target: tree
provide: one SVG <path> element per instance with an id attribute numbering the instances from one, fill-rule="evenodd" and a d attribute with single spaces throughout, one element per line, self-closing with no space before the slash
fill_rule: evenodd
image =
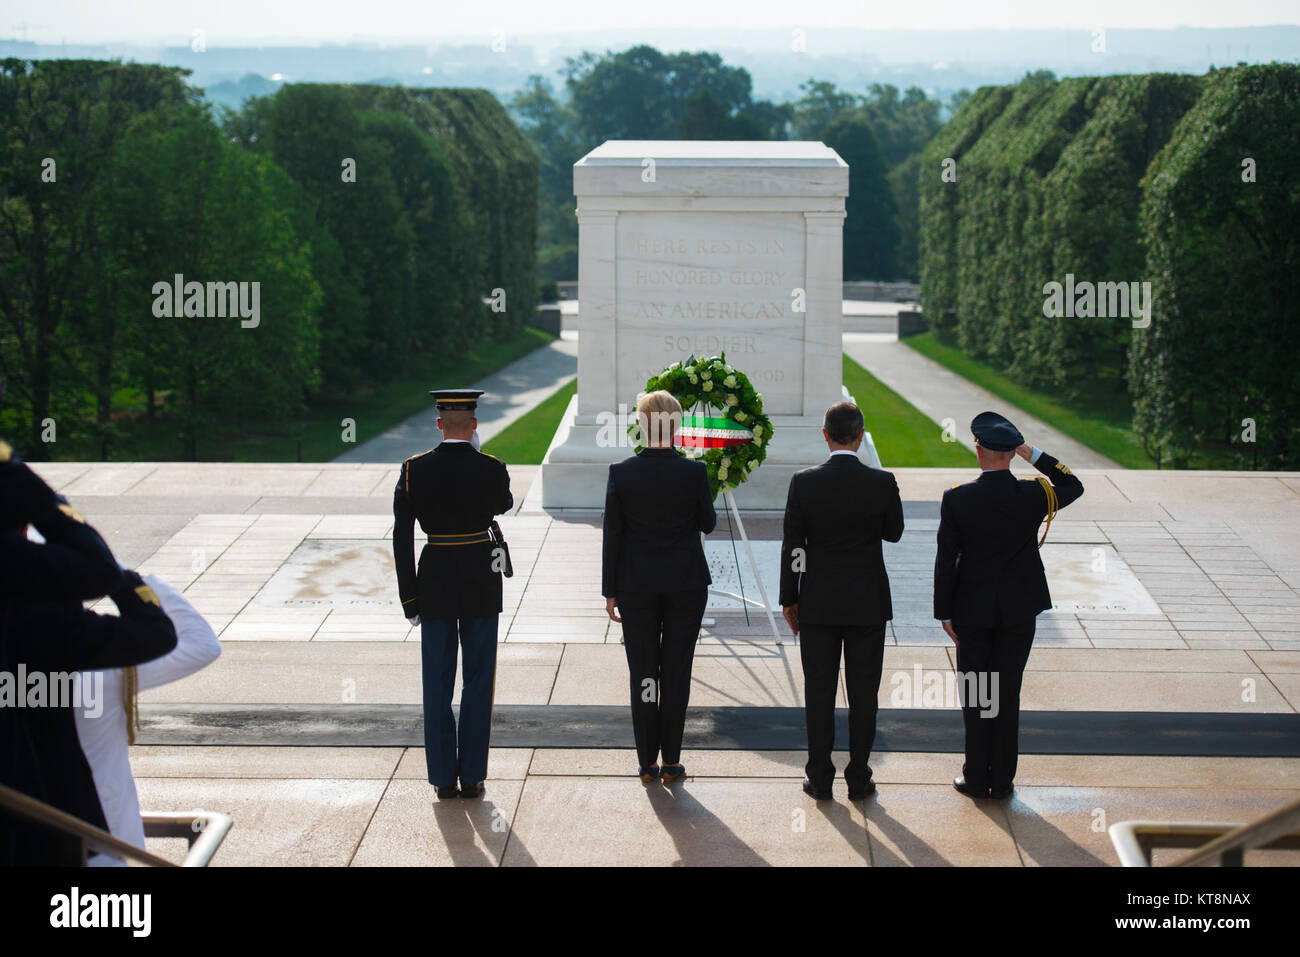
<path id="1" fill-rule="evenodd" d="M 89 307 L 113 296 L 103 273 L 109 253 L 101 242 L 102 191 L 112 187 L 105 177 L 109 156 L 133 118 L 161 106 L 180 107 L 197 99 L 182 80 L 189 72 L 173 68 L 88 60 L 25 61 L 9 59 L 0 64 L 0 139 L 6 146 L 0 157 L 0 214 L 3 218 L 3 236 L 0 240 L 0 315 L 6 332 L 0 344 L 0 372 L 6 381 L 6 402 L 15 397 L 26 411 L 24 454 L 35 460 L 49 456 L 41 437 L 46 418 L 78 420 L 91 393 L 100 425 L 108 423 L 114 317 Z M 72 321 L 81 325 L 78 333 L 68 326 Z"/>
<path id="2" fill-rule="evenodd" d="M 112 213 L 109 240 L 117 255 L 112 265 L 116 301 L 110 304 L 118 316 L 128 380 L 170 394 L 178 410 L 186 458 L 197 459 L 203 433 L 213 427 L 233 428 L 250 421 L 280 418 L 302 409 L 305 392 L 318 384 L 319 337 L 316 314 L 321 292 L 310 271 L 310 251 L 293 229 L 291 211 L 297 189 L 267 157 L 249 153 L 222 136 L 205 111 L 191 106 L 175 116 L 161 111 L 138 119 L 114 152 L 108 167 L 116 187 L 106 208 Z M 251 305 L 252 283 L 258 283 L 259 309 L 257 317 L 213 316 L 206 283 L 245 283 Z M 171 287 L 177 274 L 204 285 L 203 315 L 159 315 L 157 283 Z"/>
<path id="3" fill-rule="evenodd" d="M 898 234 L 893 194 L 886 177 L 886 170 L 871 127 L 861 118 L 853 115 L 843 115 L 828 126 L 823 135 L 825 142 L 849 164 L 850 179 L 843 238 L 845 279 L 891 279 L 896 277 L 896 252 Z"/>

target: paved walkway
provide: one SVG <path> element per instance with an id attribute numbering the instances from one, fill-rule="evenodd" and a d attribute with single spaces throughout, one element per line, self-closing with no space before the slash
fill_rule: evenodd
<path id="1" fill-rule="evenodd" d="M 477 411 L 479 440 L 485 444 L 511 424 L 546 399 L 577 374 L 577 333 L 566 331 L 561 337 L 523 357 L 494 374 L 476 382 L 455 386 L 485 390 Z M 431 401 L 430 407 L 336 458 L 335 462 L 381 463 L 392 464 L 401 462 L 410 455 L 432 448 L 441 443 L 441 434 L 435 425 L 436 414 Z"/>
<path id="2" fill-rule="evenodd" d="M 424 776 L 423 752 L 411 742 L 260 746 L 201 742 L 178 746 L 157 739 L 162 717 L 205 709 L 226 716 L 248 706 L 326 710 L 353 734 L 376 706 L 419 705 L 420 638 L 399 613 L 390 561 L 392 464 L 39 463 L 35 467 L 103 532 L 120 559 L 180 586 L 221 635 L 222 658 L 196 675 L 144 694 L 143 744 L 132 751 L 144 807 L 160 810 L 202 807 L 233 813 L 236 823 L 217 864 L 758 864 L 1117 864 L 1095 814 L 1105 808 L 1106 823 L 1135 818 L 1245 821 L 1282 804 L 1300 790 L 1300 757 L 1212 757 L 1198 738 L 1176 753 L 1116 754 L 1077 734 L 1071 753 L 1026 753 L 1010 804 L 971 803 L 951 790 L 961 759 L 941 749 L 882 750 L 872 761 L 881 792 L 867 802 L 847 802 L 840 780 L 833 804 L 816 804 L 799 791 L 804 756 L 796 750 L 703 749 L 710 729 L 689 723 L 684 758 L 692 777 L 677 789 L 643 789 L 631 775 L 631 740 L 611 740 L 596 747 L 510 746 L 493 752 L 486 802 L 434 802 Z M 1065 567 L 1097 596 L 1092 605 L 1065 604 L 1041 616 L 1022 696 L 1025 712 L 1121 715 L 1138 711 L 1182 728 L 1206 713 L 1257 721 L 1300 720 L 1300 473 L 1214 473 L 1080 470 L 1087 493 L 1051 526 L 1049 570 L 1057 599 L 1070 594 Z M 579 716 L 627 704 L 626 658 L 599 596 L 600 515 L 521 511 L 501 518 L 517 572 L 505 585 L 495 702 Z M 879 702 L 885 709 L 954 709 L 941 685 L 954 669 L 952 646 L 931 618 L 930 590 L 938 496 L 972 470 L 897 469 L 908 522 L 903 540 L 884 549 L 894 596 Z M 712 710 L 761 708 L 778 717 L 804 704 L 798 645 L 774 643 L 762 616 L 714 611 L 697 647 L 691 694 L 697 723 Z M 746 517 L 747 532 L 763 548 L 780 534 L 778 518 Z M 518 502 L 538 469 L 511 469 Z M 174 857 L 181 842 L 150 841 L 150 849 Z M 1297 863 L 1290 853 L 1247 862 Z M 730 546 L 725 526 L 708 539 Z"/>
<path id="3" fill-rule="evenodd" d="M 956 424 L 956 439 L 972 451 L 975 445 L 968 426 L 976 414 L 988 410 L 998 411 L 1014 422 L 1031 444 L 1048 451 L 1073 469 L 1088 468 L 1117 469 L 1121 466 L 1033 416 L 949 370 L 899 341 L 896 336 L 887 333 L 845 332 L 844 351 L 874 376 L 940 426 L 949 418 Z M 1032 472 L 1017 458 L 1016 466 Z M 870 428 L 870 411 L 864 411 Z"/>

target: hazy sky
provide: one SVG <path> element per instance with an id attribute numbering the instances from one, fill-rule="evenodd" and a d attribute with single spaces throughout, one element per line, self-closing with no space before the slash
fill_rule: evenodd
<path id="1" fill-rule="evenodd" d="M 205 0 L 0 0 L 0 36 L 45 42 L 160 41 L 189 44 L 193 30 L 202 29 L 210 46 L 251 41 L 373 40 L 424 42 L 442 37 L 489 38 L 498 30 L 506 35 L 680 27 L 687 39 L 692 28 L 721 27 L 788 32 L 795 28 L 837 27 L 934 29 L 1075 27 L 1080 29 L 1189 26 L 1226 27 L 1300 23 L 1300 2 L 1287 0 L 935 0 L 874 2 L 870 0 L 523 0 L 424 0 Z"/>

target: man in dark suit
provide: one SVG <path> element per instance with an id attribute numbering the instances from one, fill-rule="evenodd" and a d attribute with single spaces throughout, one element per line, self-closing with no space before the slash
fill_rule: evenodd
<path id="1" fill-rule="evenodd" d="M 641 452 L 610 466 L 603 519 L 602 589 L 609 618 L 622 624 L 629 673 L 634 733 L 642 782 L 648 784 L 660 776 L 668 784 L 686 774 L 680 758 L 695 648 L 711 582 L 700 535 L 713 531 L 717 520 L 705 463 L 686 458 L 673 446 L 682 410 L 676 399 L 662 390 L 640 397 L 637 413 L 648 444 Z M 662 769 L 656 764 L 661 753 L 664 761 Z"/>
<path id="2" fill-rule="evenodd" d="M 899 542 L 905 525 L 899 490 L 892 474 L 863 464 L 856 455 L 864 436 L 864 416 L 855 404 L 843 401 L 827 409 L 822 432 L 831 454 L 825 463 L 796 473 L 791 480 L 784 518 L 780 595 L 785 617 L 795 635 L 801 636 L 800 650 L 805 681 L 805 705 L 809 756 L 803 790 L 819 800 L 830 800 L 835 768 L 831 758 L 834 745 L 835 701 L 842 648 L 849 709 L 850 762 L 844 771 L 851 800 L 860 800 L 875 791 L 869 759 L 874 740 L 886 626 L 892 615 L 890 590 L 881 541 Z"/>
<path id="3" fill-rule="evenodd" d="M 1084 491 L 1080 480 L 1052 456 L 1025 444 L 1022 435 L 1004 416 L 984 411 L 971 422 L 981 474 L 978 480 L 951 488 L 942 498 L 934 579 L 934 614 L 957 648 L 957 665 L 965 731 L 965 765 L 953 786 L 968 797 L 1009 798 L 1017 765 L 1019 700 L 1022 678 L 1034 636 L 1036 615 L 1052 605 L 1039 548 L 1038 529 L 1043 520 L 1078 499 Z M 1011 459 L 1018 454 L 1044 475 L 1045 479 L 1017 480 L 1010 471 Z"/>
<path id="4" fill-rule="evenodd" d="M 436 422 L 444 437 L 440 446 L 404 461 L 395 491 L 393 544 L 400 599 L 409 621 L 421 627 L 425 744 L 428 778 L 440 798 L 479 797 L 485 790 L 496 661 L 498 616 L 502 609 L 502 572 L 507 570 L 508 557 L 490 532 L 494 517 L 514 507 L 505 463 L 473 447 L 478 390 L 432 390 L 440 414 Z M 457 668 L 457 642 L 464 657 L 459 729 L 451 705 Z M 427 540 L 417 569 L 414 556 L 413 525 L 418 520 Z"/>

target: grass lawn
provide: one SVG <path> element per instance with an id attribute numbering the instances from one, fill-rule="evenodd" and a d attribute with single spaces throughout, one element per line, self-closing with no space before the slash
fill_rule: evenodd
<path id="1" fill-rule="evenodd" d="M 509 465 L 537 465 L 541 463 L 572 396 L 576 395 L 577 383 L 576 377 L 536 407 L 517 420 L 483 446 L 484 451 L 497 457 Z"/>
<path id="2" fill-rule="evenodd" d="M 355 419 L 357 445 L 420 412 L 433 409 L 429 388 L 467 386 L 552 341 L 553 337 L 529 326 L 513 339 L 499 342 L 484 341 L 459 360 L 432 362 L 413 372 L 387 378 L 347 395 L 318 398 L 303 415 L 282 421 L 247 424 L 241 428 L 215 429 L 199 437 L 198 454 L 199 460 L 253 462 L 295 461 L 328 462 L 351 447 L 342 442 L 342 419 Z M 162 461 L 178 459 L 182 453 L 177 422 L 164 419 L 152 424 L 141 421 L 121 425 L 123 436 L 111 446 L 109 456 L 113 460 Z M 93 440 L 71 439 L 58 441 L 56 458 L 67 460 L 99 460 L 102 452 Z"/>
<path id="3" fill-rule="evenodd" d="M 861 406 L 885 468 L 910 466 L 929 467 L 969 467 L 975 464 L 974 454 L 958 444 L 942 442 L 940 427 L 886 387 L 850 358 L 844 356 L 844 382 Z M 576 392 L 576 378 L 484 445 L 484 450 L 511 464 L 540 464 L 570 399 Z"/>
<path id="4" fill-rule="evenodd" d="M 909 467 L 971 467 L 976 465 L 975 454 L 957 442 L 943 442 L 941 428 L 904 399 L 882 383 L 846 354 L 843 358 L 843 381 L 863 412 L 867 429 L 871 434 L 884 468 Z"/>
<path id="5" fill-rule="evenodd" d="M 1044 421 L 1099 453 L 1128 468 L 1154 468 L 1156 462 L 1141 449 L 1136 432 L 1132 428 L 1132 406 L 1128 396 L 1104 385 L 1080 384 L 1071 398 L 1063 399 L 1027 387 L 957 349 L 940 342 L 931 331 L 899 340 L 950 370 Z"/>

